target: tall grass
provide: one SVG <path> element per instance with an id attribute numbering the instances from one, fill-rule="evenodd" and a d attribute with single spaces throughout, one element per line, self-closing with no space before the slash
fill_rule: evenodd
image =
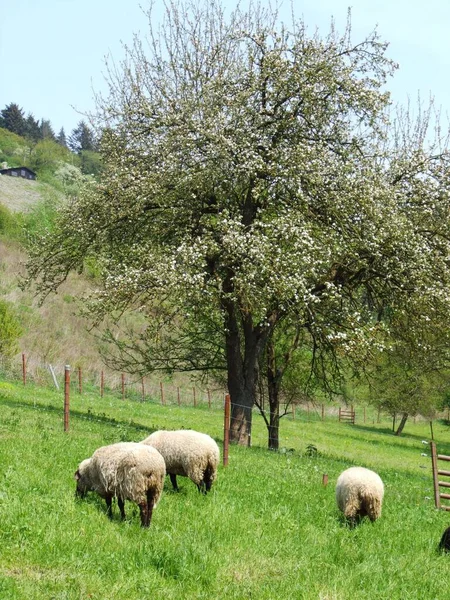
<path id="1" fill-rule="evenodd" d="M 209 433 L 221 443 L 222 411 L 136 402 L 94 394 L 72 395 L 70 431 L 63 433 L 62 393 L 0 382 L 0 597 L 13 600 L 54 599 L 132 600 L 189 598 L 244 599 L 443 599 L 447 598 L 446 583 L 449 557 L 437 553 L 436 546 L 450 516 L 433 508 L 430 459 L 421 455 L 426 449 L 421 440 L 428 436 L 428 424 L 409 424 L 403 438 L 397 438 L 381 425 L 351 426 L 329 419 L 323 421 L 288 421 L 283 425 L 285 447 L 279 454 L 262 449 L 265 442 L 264 424 L 255 416 L 252 448 L 230 447 L 229 467 L 220 467 L 217 481 L 208 497 L 199 495 L 193 483 L 182 478 L 180 493 L 174 493 L 168 481 L 149 530 L 141 530 L 137 507 L 127 502 L 127 522 L 120 522 L 117 506 L 112 521 L 107 520 L 105 503 L 93 494 L 83 501 L 75 500 L 73 474 L 80 460 L 90 455 L 96 447 L 124 439 L 140 440 L 155 428 L 193 427 Z M 353 463 L 376 468 L 387 485 L 382 518 L 375 523 L 365 522 L 353 530 L 344 525 L 335 505 L 334 484 L 339 473 Z M 438 422 L 433 429 L 441 452 L 450 453 L 447 425 Z M 314 444 L 318 451 L 307 457 L 306 446 Z M 330 485 L 322 486 L 322 474 L 328 473 Z"/>

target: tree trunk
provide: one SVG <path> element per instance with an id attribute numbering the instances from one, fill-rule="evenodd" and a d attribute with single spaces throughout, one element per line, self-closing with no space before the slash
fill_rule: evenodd
<path id="1" fill-rule="evenodd" d="M 276 410 L 270 410 L 270 419 L 268 429 L 268 445 L 269 449 L 275 450 L 279 449 L 279 413 L 278 406 Z"/>
<path id="2" fill-rule="evenodd" d="M 404 412 L 402 415 L 402 417 L 399 425 L 395 433 L 396 437 L 397 436 L 401 435 L 402 432 L 406 423 L 408 417 L 408 413 Z"/>
<path id="3" fill-rule="evenodd" d="M 230 303 L 223 303 L 227 313 L 226 320 L 226 351 L 228 390 L 230 394 L 231 403 L 230 441 L 241 445 L 250 446 L 251 442 L 252 409 L 256 399 L 258 376 L 258 358 L 263 347 L 266 336 L 253 326 L 251 315 L 242 320 L 243 344 L 234 306 Z"/>
<path id="4" fill-rule="evenodd" d="M 280 420 L 279 407 L 279 392 L 281 380 L 281 373 L 278 372 L 276 366 L 276 358 L 274 345 L 272 339 L 270 339 L 267 345 L 267 374 L 268 396 L 270 411 L 268 427 L 268 449 L 279 450 L 279 424 Z"/>

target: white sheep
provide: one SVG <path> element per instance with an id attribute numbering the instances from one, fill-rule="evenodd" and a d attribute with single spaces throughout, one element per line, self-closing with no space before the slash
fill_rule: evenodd
<path id="1" fill-rule="evenodd" d="M 166 463 L 166 471 L 170 478 L 174 490 L 178 491 L 176 475 L 188 477 L 197 485 L 198 490 L 206 494 L 210 489 L 217 476 L 217 469 L 220 458 L 220 452 L 216 443 L 209 435 L 191 430 L 178 430 L 174 431 L 160 430 L 153 433 L 140 443 L 153 446 L 160 452 Z"/>
<path id="2" fill-rule="evenodd" d="M 353 526 L 359 520 L 366 516 L 373 522 L 381 516 L 382 504 L 384 493 L 384 486 L 382 481 L 378 474 L 373 471 L 363 467 L 351 467 L 341 473 L 337 480 L 336 487 L 336 499 L 338 507 Z"/>
<path id="3" fill-rule="evenodd" d="M 81 462 L 75 474 L 76 483 L 76 494 L 81 497 L 85 496 L 88 491 L 95 491 L 106 500 L 108 516 L 112 518 L 112 498 L 117 497 L 122 519 L 125 519 L 124 503 L 125 499 L 133 501 L 140 507 L 141 526 L 146 527 L 150 525 L 153 509 L 157 504 L 163 489 L 166 472 L 164 459 L 155 448 L 132 442 L 122 442 L 98 448 L 91 457 Z"/>

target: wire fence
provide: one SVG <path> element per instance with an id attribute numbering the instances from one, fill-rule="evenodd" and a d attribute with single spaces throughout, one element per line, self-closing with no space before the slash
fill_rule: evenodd
<path id="1" fill-rule="evenodd" d="M 202 387 L 198 385 L 178 385 L 165 381 L 147 377 L 140 377 L 108 370 L 100 370 L 96 372 L 80 367 L 73 368 L 68 365 L 54 364 L 42 364 L 32 360 L 23 352 L 19 360 L 6 364 L 0 361 L 0 374 L 4 379 L 14 381 L 22 381 L 24 385 L 31 383 L 45 387 L 54 387 L 62 390 L 66 384 L 67 370 L 70 374 L 69 381 L 71 394 L 96 393 L 101 397 L 105 394 L 111 394 L 122 399 L 138 400 L 144 402 L 157 402 L 163 405 L 170 405 L 218 408 L 222 410 L 226 390 L 216 387 Z"/>
<path id="2" fill-rule="evenodd" d="M 0 362 L 0 374 L 3 379 L 14 381 L 22 381 L 24 385 L 31 382 L 39 386 L 56 388 L 62 390 L 67 386 L 71 394 L 95 393 L 101 397 L 105 394 L 112 394 L 119 398 L 143 402 L 159 403 L 164 406 L 174 405 L 206 408 L 223 411 L 227 390 L 219 387 L 182 384 L 178 385 L 170 381 L 158 380 L 153 377 L 138 377 L 105 369 L 97 371 L 79 366 L 70 368 L 69 384 L 66 380 L 67 374 L 66 365 L 38 362 L 24 352 L 10 363 Z M 298 401 L 293 400 L 288 403 L 281 403 L 279 412 L 283 419 L 301 422 L 310 422 L 330 420 L 338 420 L 349 426 L 381 424 L 395 429 L 397 419 L 371 406 L 359 406 L 355 408 L 351 405 L 336 402 L 307 400 L 303 399 Z M 450 420 L 449 409 L 436 414 L 436 418 Z M 410 418 L 410 423 L 430 420 L 419 415 Z M 342 416 L 347 410 L 351 415 L 351 420 L 343 420 Z M 254 415 L 260 415 L 259 407 L 255 406 L 251 408 Z M 269 413 L 266 406 L 265 415 Z M 234 403 L 235 409 L 239 407 Z"/>

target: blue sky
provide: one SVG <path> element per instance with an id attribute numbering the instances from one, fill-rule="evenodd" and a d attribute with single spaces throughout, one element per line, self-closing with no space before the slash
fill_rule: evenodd
<path id="1" fill-rule="evenodd" d="M 111 55 L 117 63 L 124 57 L 122 43 L 130 43 L 134 33 L 146 34 L 147 24 L 140 6 L 148 7 L 148 0 L 122 0 L 0 0 L 0 110 L 13 101 L 27 113 L 31 112 L 38 119 L 44 118 L 50 120 L 56 133 L 63 127 L 68 135 L 83 117 L 83 113 L 94 109 L 93 91 L 105 91 L 104 77 L 105 55 Z M 437 105 L 441 107 L 447 124 L 450 113 L 450 2 L 446 0 L 339 0 L 294 0 L 295 15 L 303 17 L 312 33 L 316 27 L 325 34 L 329 30 L 330 18 L 334 16 L 339 32 L 344 30 L 348 6 L 352 8 L 352 28 L 354 42 L 363 39 L 376 25 L 382 38 L 391 43 L 387 54 L 401 66 L 388 86 L 396 102 L 406 104 L 409 97 L 414 103 L 419 92 L 424 101 L 433 95 Z M 281 15 L 290 15 L 290 1 L 281 3 Z"/>

